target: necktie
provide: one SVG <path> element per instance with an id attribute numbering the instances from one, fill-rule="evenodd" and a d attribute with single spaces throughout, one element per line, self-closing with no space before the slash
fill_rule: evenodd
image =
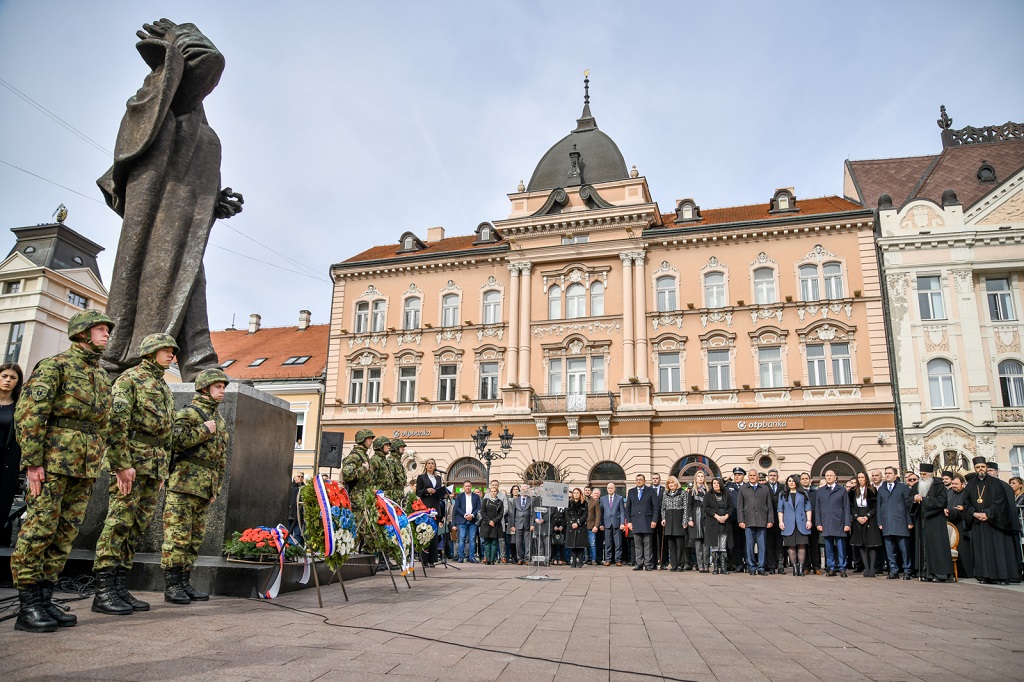
<path id="1" fill-rule="evenodd" d="M 895 484 L 891 483 L 892 482 L 888 483 L 888 491 L 891 493 Z"/>
<path id="2" fill-rule="evenodd" d="M 638 502 L 641 498 L 642 500 L 642 489 L 640 488 L 638 488 Z"/>
<path id="3" fill-rule="evenodd" d="M 526 501 L 526 496 L 522 496 L 521 499 L 521 508 L 524 509 L 525 509 Z"/>

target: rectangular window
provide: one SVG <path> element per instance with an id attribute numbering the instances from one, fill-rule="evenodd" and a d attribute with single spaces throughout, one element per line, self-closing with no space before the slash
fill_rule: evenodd
<path id="1" fill-rule="evenodd" d="M 372 305 L 371 327 L 371 331 L 376 332 L 381 332 L 385 330 L 386 316 L 386 302 L 383 300 L 375 300 Z"/>
<path id="2" fill-rule="evenodd" d="M 659 391 L 664 392 L 678 392 L 681 390 L 680 357 L 680 353 L 659 353 L 658 358 L 659 384 Z"/>
<path id="3" fill-rule="evenodd" d="M 567 363 L 567 411 L 582 411 L 586 409 L 587 379 L 587 358 L 568 358 Z"/>
<path id="4" fill-rule="evenodd" d="M 676 310 L 677 306 L 676 301 L 675 279 L 671 277 L 660 277 L 656 282 L 656 296 L 657 310 L 660 312 L 668 312 Z"/>
<path id="5" fill-rule="evenodd" d="M 726 350 L 708 351 L 709 390 L 729 390 L 731 386 L 730 355 L 730 351 Z"/>
<path id="6" fill-rule="evenodd" d="M 25 326 L 25 322 L 11 323 L 5 356 L 5 363 L 13 363 L 18 362 L 24 334 Z"/>
<path id="7" fill-rule="evenodd" d="M 851 384 L 853 383 L 850 347 L 848 343 L 832 343 L 830 348 L 832 363 L 833 379 L 833 383 L 839 385 Z"/>
<path id="8" fill-rule="evenodd" d="M 500 294 L 494 290 L 484 295 L 483 312 L 483 324 L 497 324 L 500 320 Z"/>
<path id="9" fill-rule="evenodd" d="M 569 245 L 584 244 L 589 243 L 589 235 L 574 235 L 570 236 L 563 236 L 561 241 L 562 245 Z"/>
<path id="10" fill-rule="evenodd" d="M 1020 477 L 1024 477 L 1024 446 L 1013 446 L 1009 452 L 1009 457 L 1011 473 L 1011 476 Z"/>
<path id="11" fill-rule="evenodd" d="M 548 369 L 548 394 L 562 394 L 562 359 L 550 359 Z"/>
<path id="12" fill-rule="evenodd" d="M 283 366 L 296 365 L 302 365 L 306 363 L 312 356 L 291 356 L 282 363 Z"/>
<path id="13" fill-rule="evenodd" d="M 771 304 L 776 302 L 775 275 L 774 270 L 767 268 L 759 268 L 754 272 L 755 302 L 759 305 Z"/>
<path id="14" fill-rule="evenodd" d="M 410 330 L 419 329 L 421 317 L 421 303 L 419 298 L 407 299 L 404 316 L 404 330 Z"/>
<path id="15" fill-rule="evenodd" d="M 591 359 L 591 390 L 595 393 L 602 393 L 606 391 L 605 376 L 605 358 L 602 356 L 593 356 Z"/>
<path id="16" fill-rule="evenodd" d="M 380 395 L 382 370 L 379 368 L 370 368 L 367 373 L 366 398 L 366 402 L 372 404 L 380 403 Z"/>
<path id="17" fill-rule="evenodd" d="M 840 263 L 826 263 L 823 268 L 826 298 L 831 299 L 840 299 L 844 297 L 844 290 L 842 276 L 842 268 Z"/>
<path id="18" fill-rule="evenodd" d="M 826 372 L 826 367 L 825 346 L 821 344 L 806 345 L 806 350 L 808 377 L 808 386 L 823 386 L 828 384 L 828 380 Z"/>
<path id="19" fill-rule="evenodd" d="M 455 327 L 458 323 L 458 311 L 459 313 L 458 297 L 454 295 L 444 296 L 442 307 L 442 327 Z"/>
<path id="20" fill-rule="evenodd" d="M 365 302 L 361 302 L 356 305 L 356 312 L 354 330 L 355 333 L 363 333 L 368 330 L 369 322 L 369 304 Z"/>
<path id="21" fill-rule="evenodd" d="M 3 293 L 8 294 L 15 294 L 20 293 L 21 289 L 21 281 L 13 281 L 5 283 Z"/>
<path id="22" fill-rule="evenodd" d="M 456 398 L 456 381 L 457 365 L 441 365 L 439 369 L 438 401 L 454 401 Z"/>
<path id="23" fill-rule="evenodd" d="M 268 358 L 262 357 L 261 358 L 257 358 L 250 363 L 247 367 L 257 367 L 263 364 Z"/>
<path id="24" fill-rule="evenodd" d="M 820 299 L 818 271 L 817 266 L 802 266 L 799 270 L 800 300 L 805 301 L 816 301 Z"/>
<path id="25" fill-rule="evenodd" d="M 705 306 L 708 308 L 720 308 L 726 306 L 726 293 L 724 275 L 720 273 L 709 273 L 705 278 Z"/>
<path id="26" fill-rule="evenodd" d="M 919 276 L 917 280 L 918 286 L 918 301 L 922 320 L 935 320 L 946 319 L 941 288 L 940 276 Z"/>
<path id="27" fill-rule="evenodd" d="M 408 403 L 415 402 L 416 376 L 416 367 L 402 367 L 399 371 L 399 388 L 398 401 L 402 403 Z"/>
<path id="28" fill-rule="evenodd" d="M 782 370 L 781 347 L 770 347 L 768 348 L 759 348 L 758 352 L 760 388 L 775 388 L 783 385 Z"/>
<path id="29" fill-rule="evenodd" d="M 74 292 L 69 292 L 68 297 L 68 302 L 80 308 L 85 309 L 88 307 L 88 299 Z"/>
<path id="30" fill-rule="evenodd" d="M 350 389 L 348 402 L 351 404 L 357 404 L 362 403 L 362 399 L 364 383 L 365 369 L 352 369 L 350 375 Z"/>
<path id="31" fill-rule="evenodd" d="M 300 450 L 304 448 L 304 434 L 306 411 L 294 412 L 296 416 L 296 434 L 295 449 Z"/>
<path id="32" fill-rule="evenodd" d="M 1011 298 L 1009 279 L 1005 278 L 991 278 L 986 280 L 986 286 L 990 318 L 993 321 L 1004 321 L 1016 319 Z"/>
<path id="33" fill-rule="evenodd" d="M 496 362 L 480 363 L 480 385 L 479 398 L 482 400 L 493 400 L 498 398 L 498 380 L 499 364 Z"/>

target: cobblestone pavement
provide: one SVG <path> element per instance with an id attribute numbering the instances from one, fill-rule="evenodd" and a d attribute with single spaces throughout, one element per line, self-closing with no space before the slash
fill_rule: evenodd
<path id="1" fill-rule="evenodd" d="M 386 574 L 346 583 L 351 601 L 346 603 L 337 583 L 324 589 L 324 608 L 320 610 L 314 589 L 284 595 L 270 603 L 224 597 L 183 607 L 163 603 L 162 594 L 138 593 L 153 603 L 153 611 L 122 617 L 93 614 L 88 600 L 73 603 L 79 626 L 54 633 L 31 635 L 15 631 L 11 619 L 0 624 L 0 679 L 205 680 L 526 680 L 530 682 L 651 679 L 797 682 L 803 680 L 1011 680 L 1024 678 L 1023 588 L 983 587 L 971 581 L 944 585 L 886 579 L 729 575 L 633 571 L 626 567 L 546 568 L 553 581 L 521 580 L 530 572 L 522 567 L 462 564 L 460 571 L 437 568 L 395 593 Z"/>

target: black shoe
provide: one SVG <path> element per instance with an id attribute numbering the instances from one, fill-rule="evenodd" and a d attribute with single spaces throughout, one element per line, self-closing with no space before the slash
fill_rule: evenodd
<path id="1" fill-rule="evenodd" d="M 898 579 L 898 574 L 896 573 L 889 573 L 885 578 L 891 580 Z"/>
<path id="2" fill-rule="evenodd" d="M 833 570 L 827 570 L 826 572 L 826 576 L 829 577 L 835 577 L 837 573 Z"/>
<path id="3" fill-rule="evenodd" d="M 751 576 L 756 575 L 756 570 L 752 569 L 748 571 Z"/>
<path id="4" fill-rule="evenodd" d="M 91 610 L 97 613 L 112 615 L 129 615 L 134 613 L 134 608 L 120 598 L 117 592 L 117 576 L 114 569 L 104 569 L 96 572 L 96 582 L 97 586 Z"/>
<path id="5" fill-rule="evenodd" d="M 644 570 L 644 566 L 642 565 L 637 565 L 632 569 L 635 571 L 640 571 Z"/>
<path id="6" fill-rule="evenodd" d="M 763 576 L 767 575 L 765 570 L 763 569 L 758 569 L 757 571 L 757 575 L 762 576 Z"/>
<path id="7" fill-rule="evenodd" d="M 845 569 L 840 571 L 840 576 L 844 578 L 847 578 L 847 572 Z"/>
<path id="8" fill-rule="evenodd" d="M 58 622 L 49 615 L 42 605 L 42 591 L 40 585 L 31 585 L 19 589 L 19 610 L 14 629 L 29 632 L 43 633 L 48 632 L 55 632 L 59 626 Z"/>
<path id="9" fill-rule="evenodd" d="M 165 602 L 183 605 L 191 603 L 191 598 L 185 593 L 182 583 L 182 575 L 183 571 L 181 567 L 173 567 L 165 570 L 165 591 L 164 596 Z"/>
<path id="10" fill-rule="evenodd" d="M 910 574 L 906 573 L 903 575 L 903 579 L 906 580 L 911 580 L 912 576 Z"/>
<path id="11" fill-rule="evenodd" d="M 132 607 L 134 611 L 149 611 L 151 606 L 147 603 L 134 597 L 126 588 L 126 581 L 128 569 L 123 567 L 116 569 L 116 591 L 121 600 Z"/>
<path id="12" fill-rule="evenodd" d="M 38 584 L 41 591 L 41 600 L 40 605 L 46 613 L 51 618 L 56 621 L 59 627 L 71 627 L 77 624 L 77 617 L 58 606 L 52 603 L 53 587 L 53 583 L 45 581 Z"/>
<path id="13" fill-rule="evenodd" d="M 198 591 L 190 582 L 191 570 L 187 571 L 182 570 L 182 588 L 192 601 L 209 601 L 209 593 Z"/>

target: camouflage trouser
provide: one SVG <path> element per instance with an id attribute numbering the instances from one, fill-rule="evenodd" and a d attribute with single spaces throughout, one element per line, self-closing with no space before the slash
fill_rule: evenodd
<path id="1" fill-rule="evenodd" d="M 194 566 L 205 535 L 207 516 L 210 500 L 189 494 L 167 491 L 163 516 L 164 527 L 161 564 L 163 568 L 181 567 L 190 571 Z"/>
<path id="2" fill-rule="evenodd" d="M 111 471 L 110 480 L 110 495 L 107 516 L 100 537 L 97 542 L 94 571 L 123 567 L 127 569 L 131 569 L 136 548 L 146 532 L 156 507 L 161 480 L 146 476 L 137 476 L 129 493 L 123 496 L 118 488 L 116 476 Z"/>
<path id="3" fill-rule="evenodd" d="M 62 571 L 87 509 L 94 479 L 70 477 L 47 472 L 40 495 L 27 498 L 27 517 L 21 528 L 14 553 L 11 558 L 11 570 L 14 584 L 19 588 L 45 581 L 55 582 Z"/>

